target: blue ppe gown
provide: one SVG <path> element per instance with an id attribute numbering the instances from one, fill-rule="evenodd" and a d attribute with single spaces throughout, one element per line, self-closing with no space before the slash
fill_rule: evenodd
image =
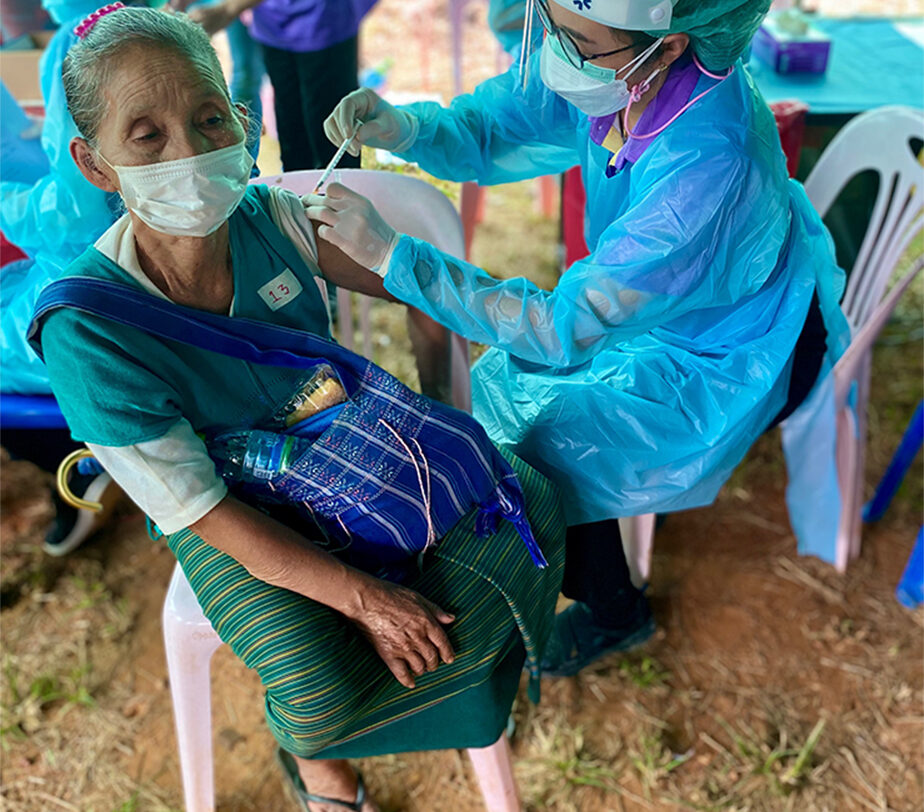
<path id="1" fill-rule="evenodd" d="M 25 261 L 4 272 L 0 296 L 0 357 L 3 369 L 2 391 L 28 394 L 51 393 L 44 366 L 26 342 L 25 335 L 38 296 L 47 284 L 60 276 L 64 269 L 105 231 L 115 220 L 119 209 L 118 198 L 97 188 L 84 178 L 68 152 L 71 139 L 79 134 L 67 107 L 61 74 L 62 65 L 68 49 L 77 39 L 72 29 L 100 4 L 93 2 L 82 8 L 80 3 L 70 3 L 75 16 L 66 21 L 51 39 L 40 61 L 40 80 L 45 112 L 41 143 L 49 164 L 49 172 L 33 183 L 4 179 L 0 184 L 0 227 L 8 239 L 23 250 L 32 260 L 31 265 Z M 57 5 L 52 7 L 52 13 L 63 11 Z"/>
<path id="2" fill-rule="evenodd" d="M 794 348 L 816 290 L 828 333 L 828 353 L 833 361 L 844 348 L 848 326 L 838 306 L 845 276 L 835 263 L 830 237 L 799 184 L 789 180 L 773 117 L 740 61 L 729 79 L 691 107 L 654 139 L 640 157 L 609 178 L 605 170 L 612 153 L 590 140 L 588 117 L 543 86 L 534 54 L 526 89 L 517 85 L 516 66 L 444 108 L 429 102 L 405 107 L 420 120 L 419 138 L 402 156 L 443 179 L 495 184 L 563 171 L 580 162 L 587 192 L 586 239 L 593 252 L 566 271 L 553 291 L 542 290 L 523 277 L 500 280 L 421 241 L 402 235 L 390 257 L 384 282 L 389 291 L 467 338 L 493 346 L 473 368 L 474 413 L 491 436 L 552 479 L 562 490 L 569 524 L 708 505 L 755 439 L 786 403 Z M 701 75 L 691 98 L 716 83 Z"/>

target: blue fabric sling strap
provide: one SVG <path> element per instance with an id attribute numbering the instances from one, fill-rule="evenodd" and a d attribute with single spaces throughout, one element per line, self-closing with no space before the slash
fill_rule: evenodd
<path id="1" fill-rule="evenodd" d="M 313 334 L 249 319 L 227 317 L 174 304 L 122 284 L 85 277 L 69 277 L 50 284 L 40 296 L 27 338 L 41 358 L 41 330 L 44 318 L 58 307 L 72 307 L 155 335 L 253 363 L 305 370 L 326 363 L 335 369 L 349 398 L 330 425 L 271 483 L 274 501 L 293 505 L 318 526 L 355 565 L 374 572 L 405 561 L 437 541 L 471 510 L 478 509 L 474 530 L 483 538 L 493 533 L 500 517 L 514 523 L 537 567 L 548 565 L 527 522 L 523 493 L 513 470 L 472 416 L 417 394 L 371 361 Z"/>

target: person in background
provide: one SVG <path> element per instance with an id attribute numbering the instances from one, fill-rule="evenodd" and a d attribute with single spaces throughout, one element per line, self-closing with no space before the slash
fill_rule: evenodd
<path id="1" fill-rule="evenodd" d="M 630 648 L 648 639 L 655 629 L 648 602 L 631 583 L 617 518 L 709 505 L 757 436 L 792 413 L 843 350 L 850 331 L 838 304 L 846 278 L 835 262 L 831 238 L 800 185 L 789 179 L 774 119 L 740 59 L 770 6 L 770 0 L 529 0 L 547 33 L 539 52 L 443 108 L 433 102 L 394 107 L 365 89 L 346 96 L 327 123 L 333 144 L 355 134 L 354 145 L 386 148 L 442 179 L 497 184 L 558 172 L 580 162 L 587 193 L 585 235 L 592 254 L 570 266 L 552 291 L 541 290 L 523 275 L 503 280 L 386 226 L 369 201 L 339 184 L 306 199 L 309 216 L 322 224 L 318 233 L 383 278 L 386 290 L 471 340 L 493 345 L 473 369 L 473 412 L 494 441 L 516 453 L 561 487 L 569 525 L 563 593 L 577 601 L 559 614 L 546 668 L 553 674 L 572 675 L 606 653 Z"/>
<path id="2" fill-rule="evenodd" d="M 191 16 L 211 34 L 228 26 L 246 10 L 252 9 L 251 36 L 264 47 L 264 62 L 274 90 L 276 122 L 280 145 L 282 164 L 285 171 L 321 168 L 327 164 L 337 149 L 324 136 L 323 122 L 341 98 L 358 87 L 358 32 L 360 21 L 376 0 L 222 0 L 213 4 L 192 9 Z M 343 159 L 341 167 L 360 167 L 359 157 L 350 155 Z"/>
<path id="3" fill-rule="evenodd" d="M 23 35 L 43 30 L 48 30 L 51 26 L 51 21 L 47 13 L 43 8 L 39 0 L 0 0 L 0 44 L 6 44 L 11 40 Z"/>
<path id="4" fill-rule="evenodd" d="M 241 18 L 237 16 L 225 28 L 231 60 L 230 92 L 232 100 L 236 103 L 244 104 L 248 109 L 250 127 L 258 133 L 261 127 L 262 117 L 262 103 L 260 92 L 265 72 L 262 45 L 254 40 L 246 24 Z M 169 6 L 178 11 L 187 11 L 192 19 L 203 22 L 209 18 L 208 2 L 195 2 L 195 0 L 170 0 Z"/>

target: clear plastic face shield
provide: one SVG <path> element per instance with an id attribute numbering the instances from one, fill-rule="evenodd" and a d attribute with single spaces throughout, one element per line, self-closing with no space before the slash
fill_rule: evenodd
<path id="1" fill-rule="evenodd" d="M 535 17 L 539 17 L 540 23 L 550 32 L 554 32 L 570 62 L 579 68 L 584 61 L 609 54 L 583 55 L 573 41 L 565 32 L 560 32 L 551 19 L 550 5 L 556 5 L 571 12 L 609 27 L 652 32 L 667 32 L 670 27 L 675 0 L 527 0 L 519 74 L 521 84 L 524 88 L 528 80 L 529 44 L 532 40 L 532 33 Z"/>
<path id="2" fill-rule="evenodd" d="M 659 32 L 668 30 L 671 23 L 674 0 L 546 0 L 546 2 L 556 4 L 572 12 L 607 26 L 621 29 Z"/>

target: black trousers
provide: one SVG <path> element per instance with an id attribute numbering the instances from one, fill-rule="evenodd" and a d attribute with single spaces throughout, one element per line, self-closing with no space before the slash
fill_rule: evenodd
<path id="1" fill-rule="evenodd" d="M 631 584 L 629 569 L 623 548 L 617 518 L 568 527 L 566 539 L 566 558 L 562 592 L 566 597 L 586 603 L 591 608 L 596 622 L 601 626 L 615 628 L 632 623 L 642 594 Z M 826 349 L 826 332 L 817 297 L 814 295 L 794 352 L 787 402 L 768 427 L 772 428 L 792 413 L 803 401 L 813 386 L 821 367 Z"/>
<path id="2" fill-rule="evenodd" d="M 343 97 L 358 87 L 357 37 L 353 37 L 323 50 L 299 53 L 264 46 L 264 63 L 274 89 L 274 106 L 284 171 L 324 168 L 338 149 L 324 135 L 323 122 Z M 345 154 L 339 166 L 359 168 L 359 158 Z"/>

